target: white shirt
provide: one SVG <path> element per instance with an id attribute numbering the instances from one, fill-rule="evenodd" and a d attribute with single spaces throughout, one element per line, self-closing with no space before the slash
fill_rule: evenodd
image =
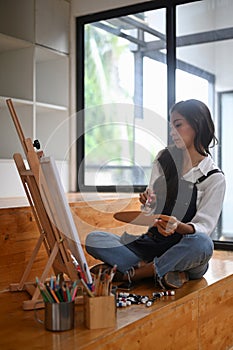
<path id="1" fill-rule="evenodd" d="M 226 185 L 225 180 L 225 176 L 221 173 L 214 173 L 202 182 L 196 185 L 197 187 L 197 198 L 196 207 L 197 211 L 190 224 L 192 224 L 196 232 L 201 232 L 205 233 L 209 236 L 213 232 L 217 224 L 222 208 L 225 192 Z M 183 177 L 183 179 L 194 183 L 202 176 L 207 174 L 210 170 L 219 169 L 214 162 L 211 156 L 208 155 L 195 167 L 189 170 Z M 157 157 L 153 164 L 150 181 L 148 188 L 152 190 L 154 181 L 161 175 L 161 168 L 157 159 Z"/>

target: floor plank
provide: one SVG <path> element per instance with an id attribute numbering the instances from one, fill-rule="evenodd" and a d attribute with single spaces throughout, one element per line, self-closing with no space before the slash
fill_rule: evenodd
<path id="1" fill-rule="evenodd" d="M 233 346 L 232 330 L 233 320 L 233 278 L 232 274 L 233 268 L 233 252 L 215 251 L 208 271 L 202 279 L 188 282 L 171 297 L 165 297 L 154 303 L 152 307 L 148 308 L 144 305 L 134 305 L 117 310 L 117 324 L 115 328 L 89 330 L 84 327 L 83 316 L 83 305 L 75 305 L 75 329 L 64 332 L 50 332 L 45 330 L 43 326 L 35 320 L 33 311 L 24 311 L 21 304 L 27 297 L 24 292 L 11 292 L 1 291 L 0 296 L 0 350 L 16 349 L 21 350 L 37 349 L 60 350 L 66 349 L 95 350 L 119 349 L 123 350 L 140 349 L 152 350 L 157 349 L 154 344 L 160 344 L 158 349 L 187 350 L 198 349 L 225 350 Z M 134 289 L 134 293 L 151 295 L 153 291 L 157 290 L 151 280 L 146 280 Z M 39 310 L 40 315 L 43 319 L 43 310 Z M 211 344 L 210 348 L 205 346 Z"/>

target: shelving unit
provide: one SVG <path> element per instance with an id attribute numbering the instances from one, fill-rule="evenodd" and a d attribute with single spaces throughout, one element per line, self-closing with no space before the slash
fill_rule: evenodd
<path id="1" fill-rule="evenodd" d="M 13 154 L 22 151 L 10 119 L 5 100 L 11 98 L 17 111 L 25 135 L 33 140 L 38 139 L 47 155 L 53 155 L 58 163 L 59 168 L 63 167 L 62 179 L 65 189 L 68 190 L 68 164 L 69 142 L 69 29 L 70 3 L 64 0 L 9 0 L 0 3 L 0 118 L 1 122 L 0 135 L 0 168 L 2 183 L 7 188 L 0 187 L 0 197 L 11 197 L 24 195 L 24 191 L 19 190 L 18 176 L 17 171 L 12 177 Z M 11 183 L 7 184 L 10 178 Z"/>

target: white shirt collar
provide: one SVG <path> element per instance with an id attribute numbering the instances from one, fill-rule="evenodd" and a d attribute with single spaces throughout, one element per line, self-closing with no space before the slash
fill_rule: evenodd
<path id="1" fill-rule="evenodd" d="M 213 161 L 212 157 L 208 154 L 198 165 L 197 167 L 203 174 L 204 175 L 206 176 L 209 171 L 217 167 L 216 166 Z"/>
<path id="2" fill-rule="evenodd" d="M 200 177 L 203 175 L 205 175 L 206 176 L 209 171 L 217 168 L 213 160 L 213 158 L 209 155 L 207 155 L 197 166 L 191 169 L 185 174 L 184 174 L 183 178 L 188 181 L 194 182 Z"/>

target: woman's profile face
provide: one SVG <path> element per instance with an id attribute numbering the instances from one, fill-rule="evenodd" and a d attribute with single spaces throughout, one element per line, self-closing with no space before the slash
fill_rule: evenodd
<path id="1" fill-rule="evenodd" d="M 184 149 L 185 148 L 189 150 L 189 149 L 194 147 L 195 132 L 191 125 L 188 122 L 183 116 L 175 111 L 171 113 L 171 125 L 170 123 L 171 129 L 170 134 L 176 147 Z"/>

